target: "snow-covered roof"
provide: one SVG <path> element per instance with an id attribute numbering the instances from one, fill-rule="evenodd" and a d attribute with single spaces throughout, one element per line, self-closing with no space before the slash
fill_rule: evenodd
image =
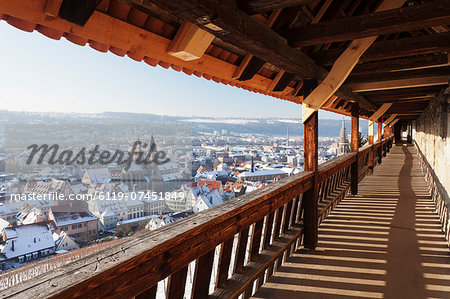
<path id="1" fill-rule="evenodd" d="M 110 172 L 108 168 L 93 168 L 95 169 L 90 169 L 86 170 L 92 183 L 107 183 L 111 181 L 111 176 Z"/>
<path id="2" fill-rule="evenodd" d="M 0 251 L 9 259 L 39 251 L 45 249 L 54 247 L 55 243 L 52 236 L 52 232 L 46 224 L 42 223 L 38 223 L 36 224 L 32 224 L 19 226 L 15 228 L 8 228 L 7 230 L 15 231 L 16 238 L 12 240 L 7 240 L 6 244 L 0 247 Z"/>
<path id="3" fill-rule="evenodd" d="M 175 170 L 179 168 L 177 164 L 178 163 L 172 162 L 168 162 L 160 165 L 158 165 L 158 169 L 161 171 L 171 170 Z"/>
<path id="4" fill-rule="evenodd" d="M 0 203 L 0 216 L 2 215 L 6 215 L 18 213 L 22 207 L 24 203 L 23 201 L 4 201 L 6 202 Z"/>
<path id="5" fill-rule="evenodd" d="M 7 221 L 1 218 L 0 219 L 0 234 L 6 227 L 10 226 L 10 223 Z"/>
<path id="6" fill-rule="evenodd" d="M 80 223 L 98 220 L 98 217 L 97 217 L 88 211 L 84 212 L 53 212 L 53 213 L 55 224 L 58 227 Z"/>
<path id="7" fill-rule="evenodd" d="M 240 174 L 239 173 L 239 177 L 246 177 L 263 176 L 269 176 L 278 175 L 282 175 L 287 174 L 283 171 L 278 169 L 272 169 L 270 170 L 260 170 L 252 172 L 244 172 Z"/>
<path id="8" fill-rule="evenodd" d="M 171 173 L 162 175 L 162 181 L 166 182 L 169 181 L 179 180 L 183 179 L 183 176 L 179 173 L 175 172 L 177 173 Z"/>

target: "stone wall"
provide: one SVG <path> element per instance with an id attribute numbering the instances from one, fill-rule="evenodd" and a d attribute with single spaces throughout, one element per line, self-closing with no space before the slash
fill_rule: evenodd
<path id="1" fill-rule="evenodd" d="M 419 118 L 415 122 L 415 126 L 414 139 L 437 177 L 447 192 L 450 192 L 450 111 L 449 106 L 450 100 L 450 96 L 445 93 L 441 94 L 431 101 L 429 105 Z"/>
<path id="2" fill-rule="evenodd" d="M 413 136 L 415 142 L 423 156 L 421 159 L 421 164 L 430 188 L 430 191 L 443 225 L 443 229 L 446 234 L 448 240 L 450 240 L 450 200 L 449 196 L 450 190 L 450 98 L 449 94 L 450 88 L 446 88 L 448 89 L 433 99 L 425 110 L 415 122 Z"/>

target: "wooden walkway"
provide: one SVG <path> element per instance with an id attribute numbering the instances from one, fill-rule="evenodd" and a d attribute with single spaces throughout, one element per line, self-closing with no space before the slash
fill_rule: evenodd
<path id="1" fill-rule="evenodd" d="M 374 174 L 367 176 L 360 184 L 358 197 L 347 196 L 319 227 L 319 247 L 313 252 L 297 251 L 264 285 L 254 296 L 254 298 L 372 298 L 450 298 L 450 253 L 440 227 L 440 223 L 429 194 L 425 180 L 420 168 L 414 147 L 394 146 L 381 165 L 376 168 Z"/>

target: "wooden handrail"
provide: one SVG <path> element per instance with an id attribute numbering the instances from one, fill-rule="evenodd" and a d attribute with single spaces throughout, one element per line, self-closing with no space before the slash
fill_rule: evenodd
<path id="1" fill-rule="evenodd" d="M 152 298 L 156 295 L 157 283 L 169 277 L 169 286 L 167 290 L 169 297 L 183 293 L 188 265 L 195 261 L 196 267 L 192 289 L 194 296 L 201 297 L 208 296 L 210 281 L 214 278 L 216 286 L 213 296 L 219 298 L 236 297 L 243 293 L 245 298 L 252 295 L 254 282 L 260 287 L 284 261 L 283 257 L 288 256 L 302 244 L 304 211 L 303 206 L 303 194 L 314 187 L 315 174 L 311 172 L 303 172 L 276 182 L 215 207 L 196 214 L 151 232 L 140 233 L 128 241 L 107 248 L 92 256 L 86 257 L 64 267 L 23 282 L 19 286 L 2 291 L 4 296 L 26 296 L 31 293 L 38 298 L 51 297 L 101 297 L 105 296 L 120 297 Z M 350 170 L 352 163 L 356 162 L 357 156 L 367 156 L 371 149 L 375 154 L 380 147 L 388 149 L 391 143 L 391 137 L 371 145 L 365 146 L 357 153 L 350 153 L 320 165 L 316 176 L 319 184 L 318 200 L 318 223 L 322 221 L 348 192 L 350 184 Z M 220 252 L 217 261 L 217 276 L 213 277 L 213 265 L 215 252 L 220 247 Z M 232 277 L 227 277 L 231 266 L 234 270 Z M 358 174 L 363 177 L 368 173 L 365 169 Z M 249 261 L 244 263 L 246 255 Z"/>

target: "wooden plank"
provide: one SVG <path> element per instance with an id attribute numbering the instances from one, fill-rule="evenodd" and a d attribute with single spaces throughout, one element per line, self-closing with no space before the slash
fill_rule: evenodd
<path id="1" fill-rule="evenodd" d="M 169 277 L 167 290 L 168 288 L 167 298 L 170 299 L 182 299 L 184 298 L 186 282 L 187 279 L 188 265 L 187 265 L 174 273 Z"/>
<path id="2" fill-rule="evenodd" d="M 402 89 L 365 92 L 362 94 L 369 99 L 374 102 L 379 102 L 394 101 L 396 102 L 400 100 L 420 99 L 433 97 L 447 86 L 443 85 L 441 86 L 434 86 L 414 88 Z"/>
<path id="3" fill-rule="evenodd" d="M 257 0 L 238 0 L 237 3 L 239 8 L 248 14 L 256 14 L 263 13 L 274 10 L 303 5 L 312 3 L 315 0 Z"/>
<path id="4" fill-rule="evenodd" d="M 249 228 L 245 228 L 247 229 L 242 230 L 239 236 L 238 246 L 237 247 L 236 251 L 235 268 L 235 272 L 241 272 L 244 266 L 245 258 L 247 247 L 249 235 Z"/>
<path id="5" fill-rule="evenodd" d="M 265 228 L 264 239 L 264 249 L 268 248 L 270 246 L 273 233 L 272 234 L 273 228 L 275 213 L 273 210 L 267 217 L 267 220 Z"/>
<path id="6" fill-rule="evenodd" d="M 44 10 L 47 16 L 56 18 L 58 16 L 61 5 L 63 1 L 64 0 L 47 0 L 46 6 L 45 6 Z"/>
<path id="7" fill-rule="evenodd" d="M 249 63 L 253 56 L 252 54 L 247 53 L 244 57 L 240 64 L 234 73 L 232 77 L 234 79 L 238 79 L 241 75 Z"/>
<path id="8" fill-rule="evenodd" d="M 231 258 L 233 246 L 234 238 L 234 236 L 223 243 L 222 244 L 219 256 L 218 267 L 217 281 L 216 282 L 217 287 L 222 287 L 226 284 L 228 277 L 229 268 L 231 263 Z"/>
<path id="9" fill-rule="evenodd" d="M 311 24 L 301 27 L 287 29 L 283 34 L 292 45 L 299 47 L 328 43 L 351 40 L 400 32 L 404 32 L 422 29 L 440 25 L 445 25 L 450 24 L 450 0 L 439 0 L 421 5 L 417 5 L 375 12 L 367 15 L 363 15 L 324 22 L 316 24 Z"/>
<path id="10" fill-rule="evenodd" d="M 250 260 L 254 260 L 258 255 L 261 244 L 262 231 L 264 222 L 264 218 L 255 223 L 254 228 L 252 233 L 250 251 Z"/>
<path id="11" fill-rule="evenodd" d="M 192 291 L 192 298 L 207 298 L 209 293 L 209 289 L 212 273 L 212 269 L 214 257 L 215 249 L 213 249 L 200 257 L 197 261 L 195 271 L 193 282 Z"/>
<path id="12" fill-rule="evenodd" d="M 450 72 L 450 66 L 445 66 L 441 67 L 438 67 L 421 69 L 390 72 L 380 72 L 369 74 L 352 74 L 347 78 L 347 83 L 351 84 L 355 83 L 359 83 L 376 82 L 393 80 L 412 79 L 418 79 L 430 77 L 449 76 Z"/>
<path id="13" fill-rule="evenodd" d="M 198 59 L 203 55 L 213 40 L 214 40 L 215 36 L 201 29 L 197 26 L 189 22 L 183 21 L 174 38 L 167 49 L 167 53 L 185 61 L 190 61 Z"/>
<path id="14" fill-rule="evenodd" d="M 359 107 L 357 103 L 352 103 L 351 112 L 351 151 L 358 153 L 359 147 Z M 351 166 L 351 191 L 352 195 L 357 195 L 358 191 L 358 181 L 359 183 L 358 174 L 358 166 L 359 154 L 356 155 L 356 160 Z"/>
<path id="15" fill-rule="evenodd" d="M 427 55 L 422 55 L 418 57 L 410 57 L 394 59 L 378 61 L 370 62 L 359 64 L 353 69 L 352 73 L 349 77 L 353 75 L 368 73 L 372 74 L 383 73 L 405 70 L 411 70 L 429 68 L 443 66 L 448 66 L 450 63 L 449 54 L 431 54 Z"/>
<path id="16" fill-rule="evenodd" d="M 384 103 L 380 108 L 369 117 L 369 120 L 375 121 L 381 117 L 392 105 L 394 103 Z"/>
<path id="17" fill-rule="evenodd" d="M 384 90 L 406 88 L 423 87 L 428 86 L 443 85 L 449 82 L 450 75 L 445 75 L 443 76 L 416 78 L 406 79 L 390 80 L 374 82 L 356 83 L 351 83 L 347 85 L 356 92 L 362 92 Z"/>
<path id="18" fill-rule="evenodd" d="M 432 35 L 427 35 L 375 42 L 359 59 L 360 62 L 366 62 L 404 57 L 418 55 L 422 55 L 434 53 L 449 52 L 450 50 L 450 32 L 446 32 Z M 332 65 L 342 52 L 340 49 L 331 49 L 312 56 L 317 63 L 321 65 Z"/>

